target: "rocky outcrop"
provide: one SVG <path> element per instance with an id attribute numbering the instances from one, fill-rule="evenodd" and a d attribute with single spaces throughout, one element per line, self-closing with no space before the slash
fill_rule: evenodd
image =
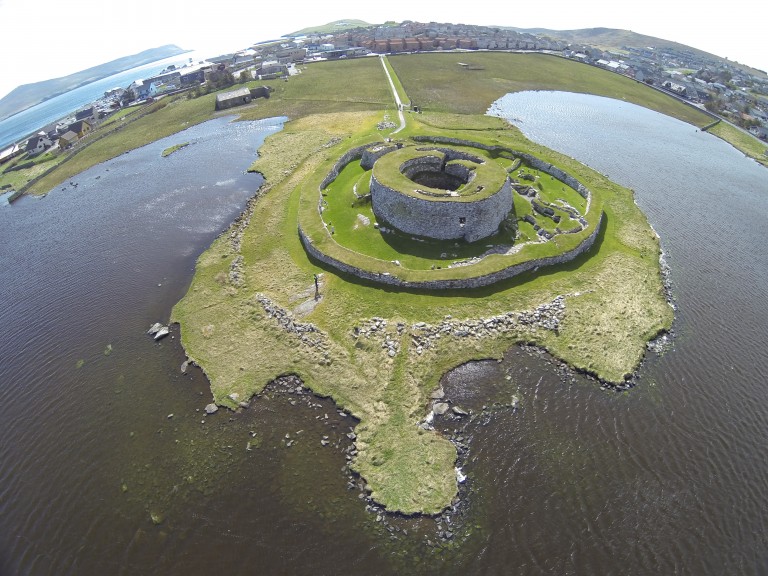
<path id="1" fill-rule="evenodd" d="M 325 335 L 314 325 L 310 323 L 302 323 L 295 320 L 291 312 L 279 306 L 263 294 L 257 293 L 254 298 L 260 303 L 268 318 L 273 318 L 282 329 L 297 336 L 302 343 L 312 347 L 317 347 L 325 349 L 327 346 Z"/>

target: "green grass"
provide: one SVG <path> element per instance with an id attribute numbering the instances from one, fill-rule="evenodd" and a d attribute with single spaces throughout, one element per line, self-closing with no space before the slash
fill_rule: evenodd
<path id="1" fill-rule="evenodd" d="M 429 394 L 444 371 L 470 359 L 498 357 L 511 345 L 520 341 L 537 343 L 571 364 L 618 382 L 643 358 L 645 341 L 671 323 L 672 313 L 664 300 L 658 267 L 659 243 L 629 192 L 574 161 L 525 140 L 517 129 L 494 122 L 492 131 L 486 118 L 467 117 L 462 133 L 487 142 L 501 140 L 513 147 L 554 161 L 602 196 L 607 222 L 592 252 L 566 265 L 522 276 L 482 290 L 436 293 L 387 290 L 341 277 L 310 262 L 298 239 L 296 227 L 308 189 L 318 194 L 319 183 L 344 149 L 366 141 L 379 141 L 375 125 L 382 117 L 382 110 L 313 115 L 286 124 L 285 130 L 267 139 L 253 168 L 266 175 L 269 186 L 255 206 L 238 251 L 225 233 L 198 260 L 196 275 L 185 298 L 173 310 L 173 320 L 181 323 L 183 345 L 208 375 L 215 401 L 232 407 L 231 392 L 244 399 L 259 392 L 272 377 L 295 372 L 317 393 L 329 396 L 360 419 L 356 444 L 359 452 L 352 465 L 365 479 L 375 499 L 392 511 L 434 513 L 445 507 L 457 493 L 454 474 L 455 448 L 442 437 L 416 427 L 426 412 Z M 418 355 L 410 343 L 409 328 L 415 322 L 440 323 L 447 312 L 458 318 L 481 318 L 516 310 L 529 310 L 561 294 L 567 294 L 567 313 L 557 333 L 525 326 L 485 339 L 447 336 Z M 255 299 L 259 293 L 293 313 L 300 322 L 312 322 L 318 329 L 319 345 L 310 345 L 278 326 Z M 380 338 L 354 338 L 353 328 L 373 316 L 387 318 L 390 338 L 400 341 L 399 353 L 390 358 Z M 233 285 L 227 280 L 231 262 L 240 255 L 243 259 L 243 284 Z M 353 167 L 341 174 L 340 181 L 347 188 L 360 180 L 362 171 Z M 312 309 L 303 306 L 314 299 L 313 274 L 321 273 L 321 301 Z M 424 134 L 435 128 L 412 121 L 408 134 Z M 349 210 L 344 226 L 353 225 L 357 210 Z M 544 181 L 543 190 L 556 195 L 559 191 Z M 407 327 L 403 336 L 395 329 L 399 321 Z M 316 211 L 316 195 L 309 208 Z"/>
<path id="2" fill-rule="evenodd" d="M 534 173 L 536 180 L 534 186 L 538 191 L 542 199 L 547 202 L 554 203 L 561 200 L 573 207 L 583 214 L 586 207 L 586 199 L 572 188 L 564 184 L 548 174 L 542 173 L 536 170 L 531 170 L 527 168 L 523 168 L 520 172 Z"/>
<path id="3" fill-rule="evenodd" d="M 176 144 L 170 147 L 163 150 L 161 154 L 162 157 L 166 157 L 175 152 L 189 145 L 189 142 L 183 142 L 185 143 Z"/>
<path id="4" fill-rule="evenodd" d="M 384 71 L 378 58 L 361 58 L 347 60 L 318 62 L 300 66 L 301 73 L 290 77 L 288 81 L 276 80 L 265 82 L 274 89 L 269 100 L 258 100 L 254 105 L 234 110 L 244 121 L 284 115 L 292 119 L 298 119 L 312 114 L 394 109 L 394 104 Z"/>
<path id="5" fill-rule="evenodd" d="M 3 171 L 0 174 L 0 186 L 5 186 L 9 185 L 12 189 L 19 190 L 31 180 L 61 161 L 63 155 L 59 152 L 52 152 L 48 151 L 32 159 L 25 153 L 4 167 Z M 31 167 L 19 170 L 8 170 L 14 166 L 26 163 L 31 161 L 35 164 Z"/>
<path id="6" fill-rule="evenodd" d="M 403 106 L 407 108 L 410 107 L 410 100 L 397 74 L 390 63 L 387 57 L 383 57 L 382 60 L 384 64 L 388 70 L 393 84 Z"/>
<path id="7" fill-rule="evenodd" d="M 110 127 L 114 123 L 126 121 L 123 119 L 129 118 L 130 116 L 139 112 L 142 110 L 142 106 L 131 106 L 133 107 L 122 108 L 118 110 L 109 116 L 99 127 L 100 128 Z"/>
<path id="8" fill-rule="evenodd" d="M 611 72 L 555 56 L 543 54 L 518 54 L 486 52 L 396 55 L 388 57 L 412 102 L 425 110 L 466 114 L 484 114 L 491 104 L 506 93 L 530 90 L 559 90 L 594 94 L 631 102 L 680 119 L 700 127 L 712 122 L 709 116 L 641 83 Z M 459 62 L 468 63 L 470 67 L 460 66 Z M 476 66 L 483 70 L 472 70 L 471 66 Z"/>
<path id="9" fill-rule="evenodd" d="M 707 131 L 717 136 L 730 143 L 749 157 L 752 158 L 764 166 L 768 167 L 768 143 L 764 142 L 726 122 L 720 122 Z"/>

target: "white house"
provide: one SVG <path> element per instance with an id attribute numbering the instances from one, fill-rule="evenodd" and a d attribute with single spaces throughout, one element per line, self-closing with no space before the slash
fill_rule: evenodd
<path id="1" fill-rule="evenodd" d="M 144 100 L 157 94 L 157 85 L 152 82 L 148 83 L 143 80 L 135 80 L 129 87 L 135 94 L 137 100 Z"/>
<path id="2" fill-rule="evenodd" d="M 53 141 L 48 136 L 45 132 L 40 132 L 29 139 L 26 148 L 26 152 L 31 156 L 33 156 L 42 153 L 53 145 Z"/>

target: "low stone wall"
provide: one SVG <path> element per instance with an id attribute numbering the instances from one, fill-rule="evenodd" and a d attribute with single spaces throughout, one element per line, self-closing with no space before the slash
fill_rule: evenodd
<path id="1" fill-rule="evenodd" d="M 501 223 L 513 208 L 513 201 L 510 182 L 508 177 L 497 192 L 483 199 L 474 201 L 456 201 L 419 198 L 405 194 L 382 184 L 372 174 L 371 181 L 372 208 L 379 222 L 407 234 L 441 240 L 464 239 L 468 242 L 473 242 L 496 233 Z"/>
<path id="2" fill-rule="evenodd" d="M 354 161 L 362 158 L 365 151 L 372 146 L 370 144 L 365 145 L 350 149 L 340 157 L 326 176 L 320 185 L 320 190 L 324 190 L 328 186 L 335 180 L 343 169 L 349 164 Z"/>
<path id="3" fill-rule="evenodd" d="M 590 191 L 575 178 L 564 171 L 534 156 L 520 152 L 512 152 L 517 156 L 521 158 L 526 164 L 535 169 L 546 173 L 577 191 L 580 195 L 586 199 L 590 199 Z"/>
<path id="4" fill-rule="evenodd" d="M 336 270 L 371 282 L 406 288 L 412 288 L 428 290 L 469 289 L 487 286 L 537 268 L 559 264 L 571 261 L 591 248 L 603 225 L 603 213 L 600 218 L 593 232 L 576 247 L 571 250 L 555 256 L 529 260 L 508 267 L 499 271 L 484 275 L 466 279 L 454 279 L 417 282 L 409 282 L 392 275 L 367 271 L 342 262 L 322 252 L 316 248 L 304 233 L 299 225 L 298 233 L 304 248 L 311 257 L 331 267 Z"/>
<path id="5" fill-rule="evenodd" d="M 391 146 L 372 144 L 369 143 L 349 150 L 341 156 L 323 180 L 320 186 L 320 190 L 324 190 L 337 178 L 340 173 L 347 165 L 356 160 L 360 160 L 361 167 L 365 170 L 371 170 L 376 160 L 388 153 L 397 149 L 397 146 Z"/>
<path id="6" fill-rule="evenodd" d="M 443 154 L 447 162 L 450 162 L 454 160 L 463 160 L 470 161 L 477 164 L 481 164 L 485 161 L 478 157 L 468 153 L 450 148 L 434 147 L 422 147 L 416 149 L 419 151 L 423 151 L 427 152 L 432 151 L 436 151 Z"/>
<path id="7" fill-rule="evenodd" d="M 363 153 L 361 159 L 360 164 L 363 169 L 367 171 L 372 169 L 376 161 L 387 153 L 397 150 L 397 146 L 378 145 L 374 145 L 368 147 Z"/>

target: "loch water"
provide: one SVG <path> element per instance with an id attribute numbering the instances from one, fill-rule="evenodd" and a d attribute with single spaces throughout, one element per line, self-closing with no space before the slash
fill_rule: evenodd
<path id="1" fill-rule="evenodd" d="M 500 361 L 464 364 L 443 377 L 444 389 L 455 402 L 484 416 L 469 423 L 440 420 L 436 426 L 468 446 L 461 464 L 468 478 L 460 511 L 444 518 L 387 518 L 369 508 L 344 471 L 351 419 L 337 412 L 329 400 L 270 392 L 243 411 L 204 415 L 211 393 L 200 370 L 179 371 L 184 358 L 176 330 L 158 344 L 144 333 L 151 323 L 165 320 L 190 283 L 196 258 L 237 215 L 262 182 L 258 175 L 244 173 L 265 136 L 281 128 L 281 119 L 257 123 L 214 120 L 94 167 L 40 199 L 26 198 L 0 208 L 0 407 L 0 575 L 133 574 L 494 574 L 763 574 L 768 572 L 768 328 L 768 226 L 768 172 L 723 142 L 684 123 L 623 102 L 584 95 L 536 92 L 506 96 L 491 111 L 509 117 L 532 139 L 574 157 L 636 191 L 636 199 L 659 234 L 668 259 L 676 308 L 673 344 L 663 355 L 649 354 L 631 391 L 603 391 L 593 380 L 569 372 L 542 353 L 515 347 Z M 164 159 L 161 150 L 183 141 L 191 144 Z"/>

